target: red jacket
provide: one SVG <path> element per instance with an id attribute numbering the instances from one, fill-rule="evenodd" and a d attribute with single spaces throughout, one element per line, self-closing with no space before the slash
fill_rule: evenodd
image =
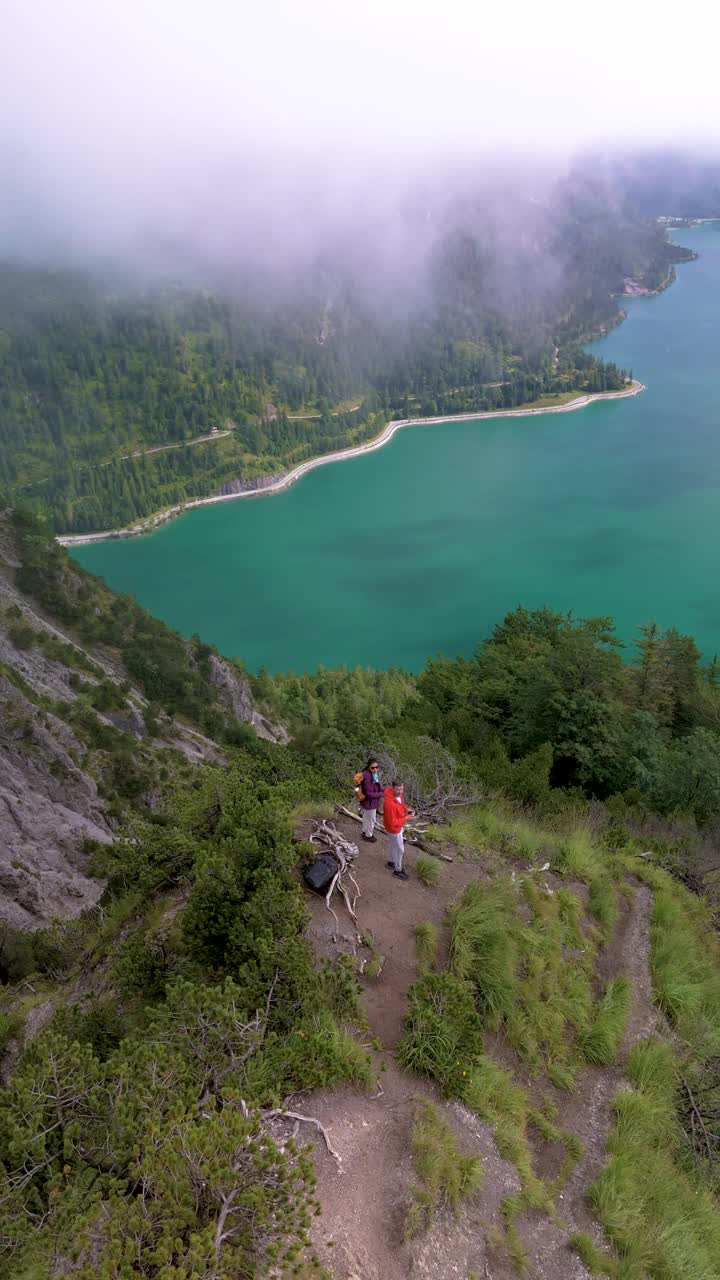
<path id="1" fill-rule="evenodd" d="M 401 832 L 407 819 L 408 810 L 404 802 L 395 797 L 392 787 L 387 786 L 384 793 L 384 810 L 383 819 L 385 828 L 388 833 L 397 834 Z"/>

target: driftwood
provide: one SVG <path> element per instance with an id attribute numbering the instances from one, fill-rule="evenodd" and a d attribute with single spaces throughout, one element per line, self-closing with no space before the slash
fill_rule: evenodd
<path id="1" fill-rule="evenodd" d="M 335 921 L 336 930 L 335 941 L 339 930 L 339 920 L 330 902 L 336 889 L 344 901 L 353 923 L 357 925 L 356 904 L 360 894 L 360 890 L 352 870 L 352 864 L 359 851 L 357 845 L 347 840 L 331 821 L 324 820 L 314 822 L 315 831 L 310 835 L 310 842 L 333 854 L 338 864 L 338 869 L 325 896 L 326 906 Z M 355 892 L 352 898 L 347 884 L 351 884 Z"/>
<path id="2" fill-rule="evenodd" d="M 428 825 L 416 820 L 405 825 L 404 832 L 406 840 L 415 847 L 436 857 L 445 862 L 452 863 L 453 857 L 440 852 L 424 842 L 423 838 L 427 833 Z M 337 811 L 356 822 L 361 823 L 362 819 L 345 806 L 337 805 Z M 378 819 L 376 829 L 387 833 L 383 823 Z"/>

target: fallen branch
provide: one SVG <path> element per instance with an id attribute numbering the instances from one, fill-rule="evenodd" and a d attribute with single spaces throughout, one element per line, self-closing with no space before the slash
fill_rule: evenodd
<path id="1" fill-rule="evenodd" d="M 342 1158 L 332 1145 L 327 1130 L 317 1118 L 281 1108 L 278 1108 L 262 1112 L 263 1118 L 268 1119 L 278 1118 L 292 1120 L 301 1123 L 309 1124 L 317 1128 L 323 1138 L 328 1151 L 338 1163 L 342 1165 Z"/>
<path id="2" fill-rule="evenodd" d="M 453 858 L 449 855 L 440 852 L 424 842 L 422 837 L 426 835 L 428 828 L 414 822 L 405 826 L 405 836 L 408 842 L 415 847 L 436 857 L 440 860 L 449 863 L 453 863 Z M 336 808 L 338 812 L 356 822 L 361 823 L 362 819 L 345 806 L 337 804 Z M 388 834 L 382 822 L 378 819 L 375 829 Z"/>
<path id="3" fill-rule="evenodd" d="M 315 821 L 315 830 L 310 837 L 310 842 L 330 851 L 338 863 L 338 869 L 331 882 L 325 897 L 325 903 L 335 922 L 335 942 L 339 932 L 339 920 L 330 902 L 336 889 L 344 901 L 352 921 L 357 925 L 356 902 L 361 895 L 359 887 L 352 871 L 352 864 L 359 851 L 358 846 L 345 838 L 330 821 Z M 354 887 L 355 893 L 351 902 L 346 883 L 348 879 Z"/>
<path id="4" fill-rule="evenodd" d="M 708 1161 L 712 1164 L 714 1158 L 709 1134 L 703 1118 L 694 1098 L 693 1094 L 686 1079 L 682 1077 L 683 1084 L 687 1093 L 690 1103 L 691 1126 L 694 1141 L 695 1137 L 695 1122 L 696 1120 L 703 1134 Z"/>

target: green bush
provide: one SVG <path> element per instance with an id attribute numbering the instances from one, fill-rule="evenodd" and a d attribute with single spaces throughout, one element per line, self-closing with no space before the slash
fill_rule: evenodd
<path id="1" fill-rule="evenodd" d="M 18 622 L 11 624 L 8 628 L 8 635 L 11 642 L 17 648 L 21 650 L 26 650 L 31 648 L 36 641 L 36 632 L 33 627 L 24 622 Z"/>
<path id="2" fill-rule="evenodd" d="M 158 940 L 145 937 L 141 931 L 137 931 L 124 942 L 113 965 L 113 973 L 122 996 L 139 996 L 149 999 L 156 999 L 164 995 L 168 979 L 168 962 L 162 943 Z"/>
<path id="3" fill-rule="evenodd" d="M 8 1012 L 0 1011 L 0 1056 L 4 1053 L 11 1041 L 18 1036 L 22 1028 L 22 1020 L 18 1015 L 12 1012 Z"/>
<path id="4" fill-rule="evenodd" d="M 448 1095 L 462 1096 L 463 1081 L 469 1064 L 482 1052 L 482 1035 L 472 994 L 463 982 L 448 972 L 438 975 L 426 974 L 412 985 L 408 994 L 408 1012 L 405 1019 L 403 1036 L 398 1046 L 398 1058 L 404 1069 L 434 1078 Z"/>
<path id="5" fill-rule="evenodd" d="M 0 922 L 0 983 L 10 984 L 21 980 L 29 975 L 36 967 L 35 955 L 33 943 L 33 935 L 16 929 L 4 922 Z"/>

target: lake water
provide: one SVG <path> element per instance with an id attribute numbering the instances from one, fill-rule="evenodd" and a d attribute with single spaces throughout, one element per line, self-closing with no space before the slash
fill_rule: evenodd
<path id="1" fill-rule="evenodd" d="M 227 655 L 242 657 L 249 669 L 306 671 L 342 663 L 419 670 L 430 655 L 468 653 L 515 605 L 546 606 L 580 615 L 612 614 L 623 639 L 631 643 L 638 625 L 652 618 L 694 635 L 707 657 L 720 650 L 720 226 L 707 226 L 678 234 L 702 255 L 698 261 L 679 268 L 677 284 L 656 298 L 629 301 L 627 321 L 592 349 L 632 370 L 649 389 L 636 398 L 598 404 L 570 414 L 445 424 L 402 430 L 382 451 L 315 470 L 282 495 L 200 509 L 145 537 L 77 548 L 77 560 L 187 636 L 196 631 Z"/>

